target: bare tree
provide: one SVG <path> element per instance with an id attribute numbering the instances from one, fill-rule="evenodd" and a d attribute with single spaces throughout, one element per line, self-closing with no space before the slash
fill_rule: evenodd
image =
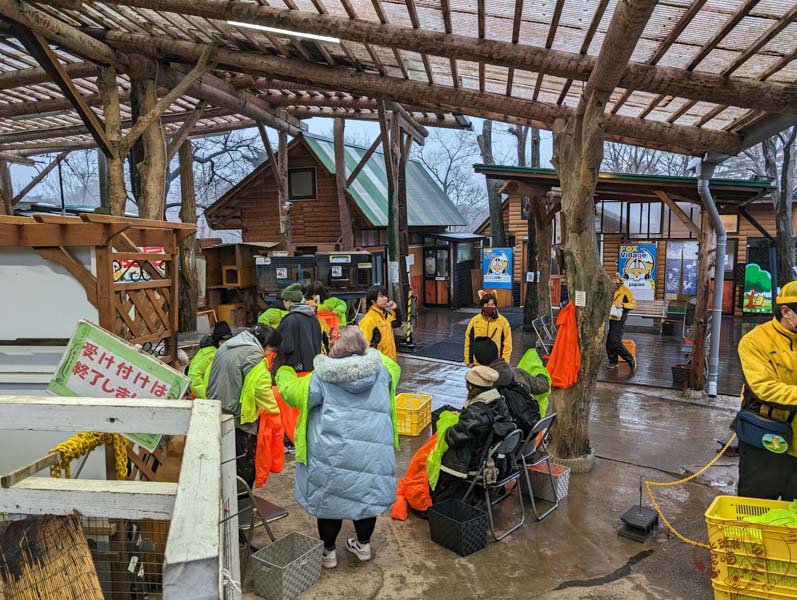
<path id="1" fill-rule="evenodd" d="M 615 173 L 682 176 L 686 174 L 689 157 L 682 155 L 651 149 L 610 142 L 606 142 L 604 146 L 604 157 L 602 165 L 602 170 Z"/>
<path id="2" fill-rule="evenodd" d="M 503 210 L 501 196 L 499 192 L 501 181 L 493 179 L 487 179 L 487 194 L 491 228 L 492 246 L 497 247 L 504 247 L 507 243 L 506 231 L 503 219 Z M 493 152 L 493 120 L 484 120 L 481 134 L 477 136 L 477 141 L 481 154 L 483 163 L 487 165 L 497 164 Z"/>
<path id="3" fill-rule="evenodd" d="M 795 179 L 795 171 L 797 160 L 797 127 L 793 126 L 776 135 L 769 138 L 759 145 L 745 151 L 743 155 L 728 161 L 719 173 L 726 176 L 749 177 L 766 177 L 772 181 L 773 190 L 771 194 L 775 214 L 776 228 L 777 279 L 780 284 L 793 280 L 796 276 L 795 267 L 796 263 L 793 218 L 794 195 L 797 191 Z"/>
<path id="4" fill-rule="evenodd" d="M 81 150 L 70 153 L 61 163 L 61 178 L 63 183 L 65 205 L 99 206 L 99 175 L 95 152 L 91 150 Z M 41 191 L 46 201 L 55 204 L 60 204 L 60 189 L 58 171 L 56 167 L 41 183 Z M 48 163 L 56 155 L 48 155 L 44 164 Z M 32 200 L 34 195 L 30 194 Z"/>
<path id="5" fill-rule="evenodd" d="M 484 199 L 484 192 L 479 179 L 474 177 L 472 164 L 479 156 L 479 150 L 475 136 L 472 132 L 464 130 L 452 130 L 432 129 L 424 146 L 413 146 L 412 157 L 422 163 L 445 193 L 457 207 L 461 214 L 472 224 L 482 216 L 486 205 Z"/>

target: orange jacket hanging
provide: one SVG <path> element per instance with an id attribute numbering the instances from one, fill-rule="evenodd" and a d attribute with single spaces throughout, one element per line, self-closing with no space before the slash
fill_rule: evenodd
<path id="1" fill-rule="evenodd" d="M 281 473 L 284 465 L 284 430 L 280 415 L 276 413 L 269 413 L 260 409 L 258 436 L 255 458 L 255 488 L 259 488 L 265 485 L 270 473 Z"/>
<path id="2" fill-rule="evenodd" d="M 560 310 L 556 323 L 558 331 L 555 342 L 547 367 L 552 379 L 552 386 L 563 389 L 571 387 L 576 383 L 581 364 L 581 355 L 578 343 L 578 334 L 574 302 L 571 301 Z"/>

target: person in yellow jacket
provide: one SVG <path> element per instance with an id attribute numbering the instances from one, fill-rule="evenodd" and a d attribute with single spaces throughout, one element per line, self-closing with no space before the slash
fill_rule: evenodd
<path id="1" fill-rule="evenodd" d="M 490 293 L 484 293 L 480 290 L 480 303 L 481 309 L 480 313 L 473 317 L 469 323 L 465 333 L 464 350 L 464 359 L 467 366 L 472 367 L 478 364 L 474 356 L 473 345 L 474 340 L 479 337 L 486 337 L 491 339 L 498 347 L 501 358 L 509 363 L 512 351 L 512 338 L 511 327 L 506 318 L 499 314 L 496 303 L 496 296 Z"/>
<path id="2" fill-rule="evenodd" d="M 618 357 L 623 359 L 630 367 L 632 374 L 636 369 L 636 361 L 623 343 L 624 326 L 629 312 L 635 308 L 636 304 L 634 295 L 624 283 L 619 273 L 614 273 L 611 278 L 615 285 L 612 303 L 612 309 L 609 319 L 609 330 L 606 343 L 606 349 L 609 361 L 608 368 L 613 369 L 618 367 Z"/>
<path id="3" fill-rule="evenodd" d="M 207 381 L 212 363 L 218 349 L 221 345 L 232 337 L 232 332 L 229 324 L 225 321 L 219 321 L 214 326 L 212 333 L 203 337 L 200 343 L 200 348 L 191 360 L 187 373 L 191 381 L 190 388 L 192 393 L 195 398 L 206 398 Z"/>
<path id="4" fill-rule="evenodd" d="M 399 310 L 395 302 L 388 299 L 386 287 L 378 285 L 374 285 L 367 291 L 366 300 L 368 309 L 360 321 L 359 326 L 362 331 L 367 342 L 393 361 L 397 359 L 396 345 L 392 329 L 399 326 L 402 322 Z"/>
<path id="5" fill-rule="evenodd" d="M 741 339 L 737 347 L 745 382 L 742 398 L 742 408 L 791 423 L 792 441 L 788 447 L 765 443 L 766 449 L 739 440 L 739 468 L 738 493 L 741 496 L 790 501 L 797 498 L 797 393 L 797 281 L 792 281 L 784 285 L 776 299 L 776 310 L 773 320 L 756 327 Z"/>

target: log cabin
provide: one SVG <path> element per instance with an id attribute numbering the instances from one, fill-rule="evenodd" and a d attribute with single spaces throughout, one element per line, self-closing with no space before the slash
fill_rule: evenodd
<path id="1" fill-rule="evenodd" d="M 467 225 L 467 221 L 422 164 L 412 158 L 407 162 L 406 176 L 411 286 L 422 305 L 454 307 L 472 304 L 471 277 L 474 258 L 473 244 L 481 236 L 470 234 L 453 236 L 447 229 Z M 305 133 L 294 138 L 288 146 L 288 199 L 290 203 L 291 240 L 297 254 L 309 254 L 339 250 L 342 235 L 337 194 L 334 141 L 326 137 Z M 274 243 L 280 241 L 277 189 L 270 162 L 266 160 L 206 210 L 205 215 L 211 229 L 241 229 L 244 243 Z M 388 212 L 387 185 L 383 153 L 376 150 L 346 190 L 353 224 L 355 246 L 382 257 L 383 277 L 377 281 L 385 282 Z M 367 147 L 346 143 L 344 149 L 348 178 L 368 151 Z M 425 276 L 425 268 L 434 257 L 434 273 Z"/>
<path id="2" fill-rule="evenodd" d="M 600 176 L 595 195 L 595 223 L 602 263 L 607 273 L 617 272 L 620 245 L 651 244 L 656 248 L 657 263 L 654 299 L 676 305 L 695 295 L 696 289 L 698 246 L 696 231 L 700 228 L 702 215 L 694 178 L 619 174 L 605 174 Z M 776 221 L 767 181 L 714 179 L 710 185 L 728 236 L 724 275 L 723 314 L 742 316 L 747 301 L 744 291 L 745 266 L 756 263 L 762 270 L 771 271 L 769 236 L 775 237 Z M 477 166 L 475 171 L 506 181 L 500 191 L 504 195 L 503 215 L 509 246 L 514 248 L 515 304 L 523 301 L 527 258 L 528 206 L 551 190 L 556 194 L 558 179 L 553 169 Z M 558 304 L 560 297 L 558 268 L 554 250 L 562 241 L 561 220 L 558 212 L 553 223 L 552 257 L 552 303 Z M 656 191 L 665 193 L 692 223 L 691 228 L 657 195 Z M 476 230 L 479 235 L 490 236 L 490 221 L 488 217 Z M 797 228 L 797 210 L 793 210 L 793 224 Z"/>

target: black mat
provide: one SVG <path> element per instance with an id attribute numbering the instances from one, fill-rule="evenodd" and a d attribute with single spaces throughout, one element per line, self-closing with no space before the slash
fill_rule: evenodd
<path id="1" fill-rule="evenodd" d="M 446 360 L 464 363 L 464 341 L 462 335 L 456 338 L 452 337 L 446 340 L 432 344 L 426 347 L 417 349 L 413 354 L 416 356 Z"/>

